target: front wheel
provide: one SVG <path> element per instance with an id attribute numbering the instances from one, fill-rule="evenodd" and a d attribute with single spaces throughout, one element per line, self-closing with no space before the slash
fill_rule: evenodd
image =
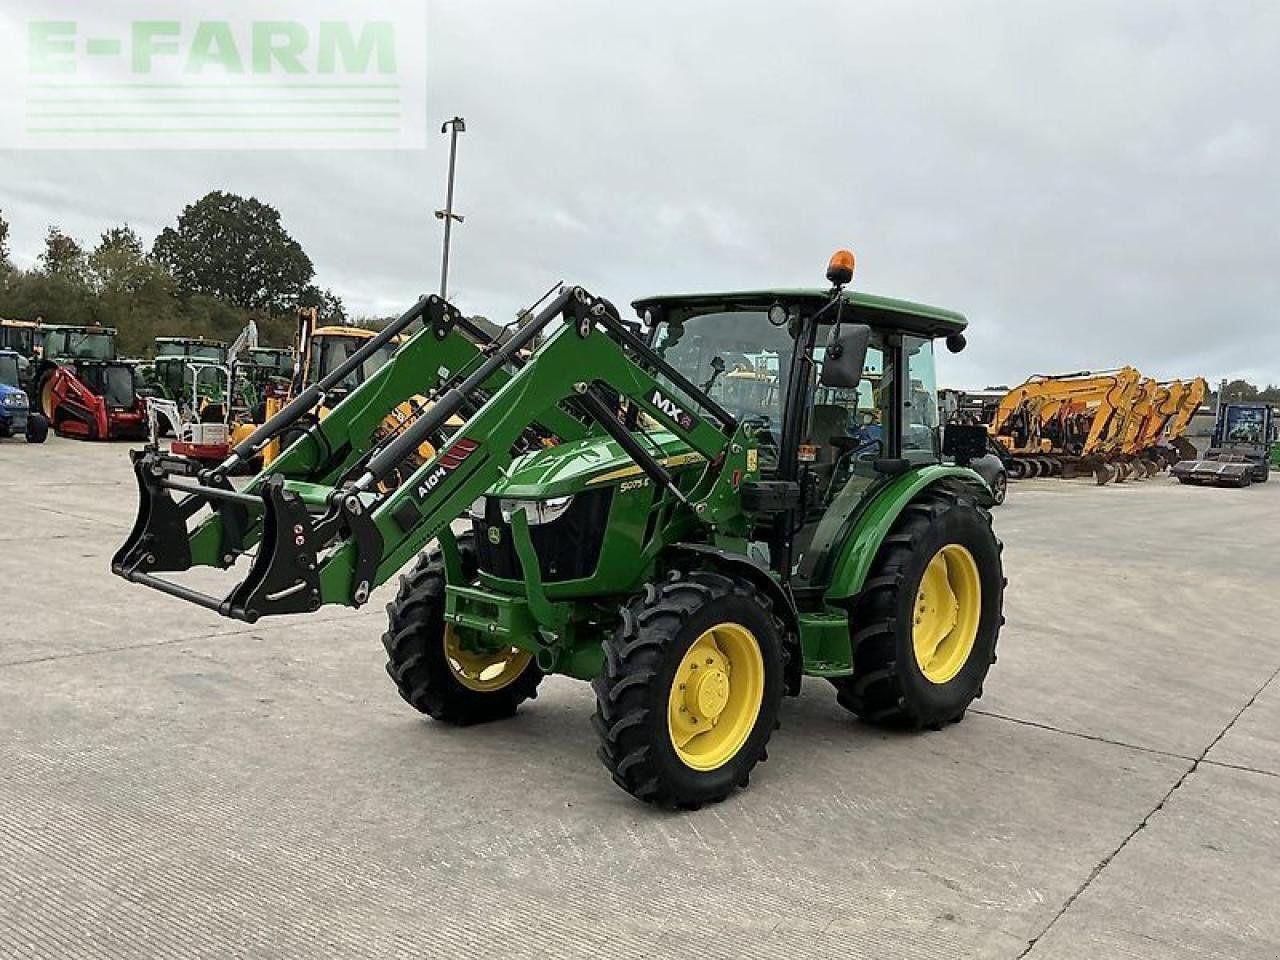
<path id="1" fill-rule="evenodd" d="M 700 571 L 685 575 L 673 572 L 663 581 L 651 584 L 622 610 L 622 622 L 604 646 L 606 665 L 592 685 L 598 702 L 593 724 L 600 738 L 599 756 L 617 784 L 642 801 L 668 807 L 694 808 L 724 798 L 736 787 L 746 787 L 752 768 L 765 757 L 766 744 L 776 724 L 784 687 L 784 630 L 766 598 L 747 582 L 714 572 Z"/>
<path id="2" fill-rule="evenodd" d="M 388 605 L 389 625 L 382 642 L 389 658 L 385 667 L 405 702 L 438 721 L 463 726 L 512 716 L 521 702 L 534 697 L 543 675 L 528 652 L 508 646 L 482 648 L 466 642 L 444 618 L 445 582 L 443 559 L 437 554 L 423 555 L 410 573 L 402 577 L 395 601 Z M 475 549 L 470 535 L 458 538 L 464 576 L 474 576 L 476 568 Z"/>
<path id="3" fill-rule="evenodd" d="M 851 617 L 854 675 L 834 681 L 840 704 L 864 719 L 877 724 L 918 729 L 959 721 L 972 701 L 979 696 L 994 655 L 1002 614 L 1004 580 L 1000 544 L 992 529 L 990 515 L 964 494 L 933 488 L 907 507 L 884 541 Z"/>

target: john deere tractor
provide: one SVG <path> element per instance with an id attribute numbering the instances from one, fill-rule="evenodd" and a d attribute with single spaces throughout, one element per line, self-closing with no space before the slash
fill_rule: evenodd
<path id="1" fill-rule="evenodd" d="M 854 257 L 841 250 L 828 267 L 830 287 L 647 297 L 633 304 L 644 325 L 624 322 L 608 300 L 566 286 L 505 344 L 488 343 L 441 297 L 425 297 L 240 443 L 223 464 L 207 469 L 152 447 L 133 453 L 141 506 L 133 530 L 111 563 L 116 574 L 240 620 L 366 603 L 375 587 L 403 571 L 383 638 L 389 675 L 405 701 L 441 723 L 464 725 L 510 717 L 551 672 L 592 682 L 600 759 L 617 784 L 642 801 L 691 809 L 746 785 L 778 722 L 783 696 L 798 694 L 804 675 L 829 681 L 840 704 L 871 723 L 916 729 L 958 722 L 981 689 L 995 654 L 1004 587 L 1000 544 L 990 526 L 988 487 L 972 470 L 943 463 L 934 413 L 934 340 L 962 349 L 965 318 L 947 310 L 847 291 Z M 310 415 L 329 391 L 419 319 L 424 327 L 319 421 Z M 251 555 L 245 577 L 224 596 L 208 595 L 166 574 L 203 566 L 227 568 Z M 227 478 L 271 441 L 306 419 L 306 432 L 242 490 Z M 419 393 L 429 403 L 398 432 L 378 432 L 387 412 Z M 397 482 L 386 482 L 425 443 L 433 453 Z"/>

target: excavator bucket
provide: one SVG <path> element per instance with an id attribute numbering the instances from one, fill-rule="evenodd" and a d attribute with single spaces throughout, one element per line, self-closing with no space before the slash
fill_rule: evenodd
<path id="1" fill-rule="evenodd" d="M 1170 444 L 1173 448 L 1176 460 L 1195 460 L 1198 455 L 1197 447 L 1189 440 L 1182 436 L 1171 438 Z"/>

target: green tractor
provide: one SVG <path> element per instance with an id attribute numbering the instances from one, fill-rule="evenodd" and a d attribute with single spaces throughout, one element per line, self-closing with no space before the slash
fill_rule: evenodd
<path id="1" fill-rule="evenodd" d="M 427 296 L 235 447 L 225 463 L 207 469 L 152 447 L 133 452 L 141 505 L 133 531 L 111 562 L 117 575 L 240 620 L 317 610 L 324 604 L 363 605 L 373 589 L 403 571 L 384 637 L 388 672 L 406 702 L 439 722 L 462 725 L 510 717 L 551 672 L 592 682 L 600 759 L 620 787 L 647 803 L 693 809 L 745 785 L 778 722 L 783 696 L 798 694 L 804 675 L 829 681 L 840 704 L 870 723 L 917 730 L 957 722 L 982 691 L 1002 621 L 1002 548 L 991 527 L 989 489 L 973 470 L 945 463 L 936 427 L 933 341 L 961 350 L 966 319 L 948 310 L 850 292 L 853 256 L 842 250 L 828 267 L 829 288 L 647 297 L 633 303 L 645 326 L 624 322 L 610 303 L 577 287 L 564 288 L 506 343 L 492 343 L 445 300 Z M 328 388 L 419 319 L 424 327 L 321 421 L 311 415 Z M 245 578 L 221 598 L 160 574 L 200 566 L 227 567 L 251 555 Z M 243 490 L 227 478 L 268 443 L 301 422 L 307 430 Z M 419 393 L 426 398 L 401 431 L 379 430 L 386 413 Z"/>

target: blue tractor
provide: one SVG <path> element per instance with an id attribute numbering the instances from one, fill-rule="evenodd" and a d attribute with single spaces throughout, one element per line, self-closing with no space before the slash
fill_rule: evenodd
<path id="1" fill-rule="evenodd" d="M 31 411 L 27 394 L 19 385 L 21 360 L 18 354 L 11 350 L 0 350 L 0 438 L 24 434 L 28 443 L 42 443 L 47 438 L 49 427 L 48 420 L 38 412 Z"/>

